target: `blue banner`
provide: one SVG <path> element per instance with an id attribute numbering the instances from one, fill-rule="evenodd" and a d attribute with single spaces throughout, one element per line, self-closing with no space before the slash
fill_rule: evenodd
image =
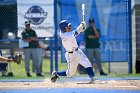
<path id="1" fill-rule="evenodd" d="M 61 20 L 65 19 L 69 20 L 72 24 L 72 29 L 76 29 L 76 28 L 82 20 L 82 4 L 85 4 L 85 20 L 88 27 L 88 22 L 89 18 L 94 18 L 95 22 L 95 26 L 100 30 L 101 36 L 100 40 L 101 46 L 100 45 L 101 51 L 101 60 L 104 61 L 109 62 L 107 61 L 115 62 L 119 61 L 120 62 L 126 62 L 128 61 L 129 43 L 129 28 L 128 23 L 129 25 L 128 16 L 128 0 L 60 0 L 60 9 Z M 84 42 L 84 33 L 82 33 L 77 39 L 79 45 Z M 65 50 L 63 48 L 62 50 L 62 61 L 65 61 L 64 54 Z"/>

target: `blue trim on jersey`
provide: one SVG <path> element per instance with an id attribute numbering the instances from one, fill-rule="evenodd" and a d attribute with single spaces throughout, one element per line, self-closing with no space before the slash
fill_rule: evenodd
<path id="1" fill-rule="evenodd" d="M 79 36 L 78 35 L 78 34 L 77 30 L 73 30 L 75 31 L 72 31 L 75 37 Z"/>

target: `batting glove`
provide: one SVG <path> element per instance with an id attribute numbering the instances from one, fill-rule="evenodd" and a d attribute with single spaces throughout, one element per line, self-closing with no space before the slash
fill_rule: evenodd
<path id="1" fill-rule="evenodd" d="M 76 28 L 78 29 L 76 29 L 78 33 L 85 31 L 86 27 L 86 23 L 85 22 L 81 22 L 81 24 Z"/>

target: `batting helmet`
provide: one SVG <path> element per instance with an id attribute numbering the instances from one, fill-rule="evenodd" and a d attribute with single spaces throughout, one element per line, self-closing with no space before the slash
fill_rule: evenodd
<path id="1" fill-rule="evenodd" d="M 62 32 L 65 32 L 65 26 L 66 28 L 69 24 L 70 25 L 72 24 L 67 21 L 68 20 L 63 20 L 59 23 L 59 27 Z"/>

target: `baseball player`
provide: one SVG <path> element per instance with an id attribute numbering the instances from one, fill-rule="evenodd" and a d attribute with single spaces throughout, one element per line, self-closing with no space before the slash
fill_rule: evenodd
<path id="1" fill-rule="evenodd" d="M 72 31 L 71 30 L 71 23 L 70 23 L 66 20 L 62 20 L 59 24 L 60 32 L 60 36 L 62 40 L 62 43 L 64 47 L 66 50 L 65 56 L 67 61 L 68 67 L 68 69 L 63 71 L 56 71 L 58 72 L 54 71 L 52 74 L 51 81 L 54 82 L 56 81 L 59 76 L 64 76 L 71 77 L 75 74 L 78 64 L 80 64 L 85 68 L 88 75 L 91 79 L 92 80 L 88 83 L 94 83 L 95 79 L 94 77 L 94 73 L 92 67 L 92 66 L 85 54 L 80 50 L 82 49 L 79 49 L 77 44 L 76 37 L 82 32 L 86 29 L 86 24 L 85 22 L 81 22 L 81 23 L 77 28 L 76 30 Z"/>

